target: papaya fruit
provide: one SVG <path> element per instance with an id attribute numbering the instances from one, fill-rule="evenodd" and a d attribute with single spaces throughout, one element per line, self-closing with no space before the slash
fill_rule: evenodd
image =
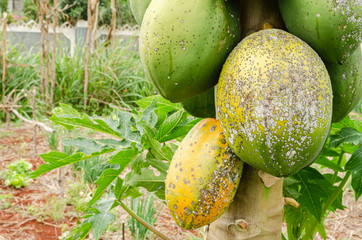
<path id="1" fill-rule="evenodd" d="M 240 26 L 238 14 L 233 1 L 215 0 L 185 0 L 181 2 L 176 0 L 153 0 L 146 11 L 141 27 L 139 39 L 139 51 L 142 64 L 148 77 L 162 96 L 172 102 L 181 102 L 198 95 L 214 86 L 217 82 L 223 64 L 228 55 L 233 48 L 240 40 Z"/>
<path id="2" fill-rule="evenodd" d="M 362 98 L 362 44 L 355 51 L 342 65 L 338 64 L 326 63 L 326 66 L 330 76 L 332 85 L 333 95 L 333 107 L 332 122 L 336 122 L 340 121 L 350 113 L 356 106 Z"/>
<path id="3" fill-rule="evenodd" d="M 279 0 L 279 6 L 285 23 L 289 32 L 297 36 L 308 43 L 321 57 L 324 61 L 332 63 L 343 63 L 354 51 L 362 40 L 362 0 Z"/>
<path id="4" fill-rule="evenodd" d="M 147 9 L 151 1 L 152 0 L 129 0 L 129 2 L 131 9 L 133 15 L 137 23 L 140 25 L 142 24 L 142 22 L 145 12 Z"/>
<path id="5" fill-rule="evenodd" d="M 254 33 L 243 39 L 231 53 L 227 59 L 222 70 L 217 88 L 216 109 L 225 135 L 230 146 L 238 157 L 246 163 L 269 174 L 279 177 L 292 175 L 315 160 L 324 146 L 326 140 L 330 130 L 332 114 L 332 91 L 330 79 L 326 68 L 323 62 L 317 54 L 308 44 L 291 34 L 282 30 L 268 29 Z"/>
<path id="6" fill-rule="evenodd" d="M 221 128 L 219 120 L 211 118 L 205 118 L 195 125 L 181 142 L 172 159 L 166 178 L 166 202 L 172 217 L 178 225 L 186 229 L 195 229 L 206 225 L 216 220 L 225 211 L 232 201 L 239 184 L 243 167 L 243 163 L 230 149 Z"/>
<path id="7" fill-rule="evenodd" d="M 214 95 L 215 90 L 214 87 L 201 94 L 191 98 L 182 102 L 181 101 L 181 106 L 191 115 L 195 117 L 204 118 L 214 118 L 216 117 L 215 104 L 215 93 Z"/>

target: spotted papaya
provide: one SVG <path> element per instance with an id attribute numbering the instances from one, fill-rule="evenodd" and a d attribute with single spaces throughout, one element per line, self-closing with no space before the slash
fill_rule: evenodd
<path id="1" fill-rule="evenodd" d="M 167 174 L 166 183 L 166 201 L 172 217 L 178 225 L 186 229 L 195 229 L 206 225 L 216 220 L 225 211 L 232 201 L 237 189 L 242 174 L 243 162 L 231 151 L 225 138 L 218 120 L 210 118 L 205 118 L 193 127 L 183 140 L 174 155 Z"/>
<path id="2" fill-rule="evenodd" d="M 172 102 L 181 102 L 198 95 L 214 86 L 217 82 L 223 64 L 228 55 L 233 48 L 240 40 L 240 25 L 237 8 L 234 5 L 235 1 L 215 0 L 185 0 L 181 1 L 175 0 L 153 0 L 146 11 L 141 27 L 139 39 L 139 51 L 142 64 L 148 77 L 162 96 Z"/>
<path id="3" fill-rule="evenodd" d="M 270 29 L 254 33 L 243 39 L 229 56 L 224 65 L 217 88 L 217 113 L 227 140 L 235 153 L 245 162 L 252 166 L 277 177 L 292 175 L 304 167 L 312 163 L 322 150 L 330 130 L 332 114 L 332 91 L 330 79 L 324 63 L 313 49 L 303 41 L 293 35 L 282 30 Z"/>
<path id="4" fill-rule="evenodd" d="M 332 122 L 336 122 L 340 121 L 350 113 L 354 108 L 358 104 L 362 97 L 362 45 L 342 64 L 337 64 L 325 63 L 331 78 L 333 93 L 333 109 Z"/>
<path id="5" fill-rule="evenodd" d="M 354 51 L 362 41 L 362 0 L 279 0 L 279 4 L 283 19 L 289 32 L 297 36 L 308 43 L 312 47 L 314 48 L 324 61 L 332 63 L 341 63 L 347 59 Z"/>

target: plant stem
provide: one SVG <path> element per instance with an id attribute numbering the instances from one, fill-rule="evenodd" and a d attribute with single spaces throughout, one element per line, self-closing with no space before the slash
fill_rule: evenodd
<path id="1" fill-rule="evenodd" d="M 343 149 L 338 159 L 338 165 L 340 166 L 341 163 L 343 158 L 344 153 Z M 332 183 L 334 184 L 337 178 L 338 172 L 340 171 L 335 171 L 332 179 Z"/>
<path id="2" fill-rule="evenodd" d="M 351 175 L 351 171 L 347 171 L 343 179 L 336 189 L 332 195 L 327 201 L 322 210 L 322 214 L 321 215 L 322 217 L 321 222 L 323 222 L 327 215 L 326 214 L 329 208 L 333 203 L 343 189 L 345 185 L 348 181 Z M 314 223 L 310 225 L 314 227 L 311 227 L 306 233 L 302 239 L 303 240 L 307 240 L 312 239 L 315 233 L 315 229 L 317 225 L 318 221 L 317 223 L 318 220 L 314 219 L 313 222 Z"/>
<path id="3" fill-rule="evenodd" d="M 119 201 L 120 204 L 123 209 L 135 219 L 143 225 L 148 229 L 154 233 L 162 239 L 165 240 L 170 240 L 169 238 L 155 228 L 151 225 L 149 224 L 141 218 L 136 214 L 121 201 Z"/>

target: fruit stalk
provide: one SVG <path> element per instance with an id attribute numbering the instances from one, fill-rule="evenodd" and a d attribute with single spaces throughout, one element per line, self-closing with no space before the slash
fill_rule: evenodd
<path id="1" fill-rule="evenodd" d="M 270 28 L 274 28 L 286 30 L 286 28 L 281 16 L 278 5 L 278 0 L 239 0 L 240 18 L 242 32 L 241 36 L 243 38 L 252 33 L 260 30 Z"/>
<path id="2" fill-rule="evenodd" d="M 250 239 L 255 240 L 281 240 L 281 231 L 283 216 L 283 210 L 284 204 L 282 192 L 283 178 L 275 178 L 268 174 L 262 172 L 246 164 L 245 165 L 241 181 L 237 192 L 232 203 L 226 212 L 217 220 L 210 225 L 207 234 L 207 240 L 215 240 L 219 239 L 232 240 Z"/>

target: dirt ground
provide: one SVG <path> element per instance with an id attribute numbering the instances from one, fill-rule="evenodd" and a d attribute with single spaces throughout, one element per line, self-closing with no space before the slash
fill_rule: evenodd
<path id="1" fill-rule="evenodd" d="M 4 181 L 0 179 L 0 195 L 11 195 L 8 200 L 9 206 L 0 207 L 0 240 L 46 240 L 57 239 L 66 231 L 76 224 L 79 214 L 76 209 L 76 206 L 69 204 L 64 205 L 59 213 L 57 201 L 63 197 L 67 189 L 69 181 L 63 179 L 63 183 L 58 180 L 59 172 L 55 171 L 50 173 L 46 174 L 31 182 L 29 186 L 21 189 L 16 189 L 4 186 Z M 9 164 L 22 158 L 32 163 L 34 171 L 43 162 L 39 155 L 50 151 L 46 137 L 39 129 L 36 140 L 37 146 L 37 154 L 34 153 L 33 134 L 33 130 L 30 125 L 25 124 L 6 130 L 4 125 L 0 125 L 0 172 L 4 170 Z M 338 211 L 334 214 L 330 214 L 326 222 L 327 230 L 328 240 L 362 240 L 362 201 L 356 202 L 350 192 L 345 192 L 344 205 L 348 208 L 344 211 Z M 191 234 L 201 236 L 201 230 L 189 232 L 182 229 L 175 224 L 170 216 L 166 207 L 163 208 L 154 227 L 167 235 L 170 239 L 177 240 L 183 240 L 190 239 Z M 128 215 L 120 209 L 117 214 L 117 221 L 113 231 L 107 232 L 101 239 L 123 239 L 122 227 Z M 76 176 L 72 176 L 66 168 L 62 173 L 63 178 L 73 181 Z M 124 239 L 131 239 L 128 229 L 124 233 Z"/>

